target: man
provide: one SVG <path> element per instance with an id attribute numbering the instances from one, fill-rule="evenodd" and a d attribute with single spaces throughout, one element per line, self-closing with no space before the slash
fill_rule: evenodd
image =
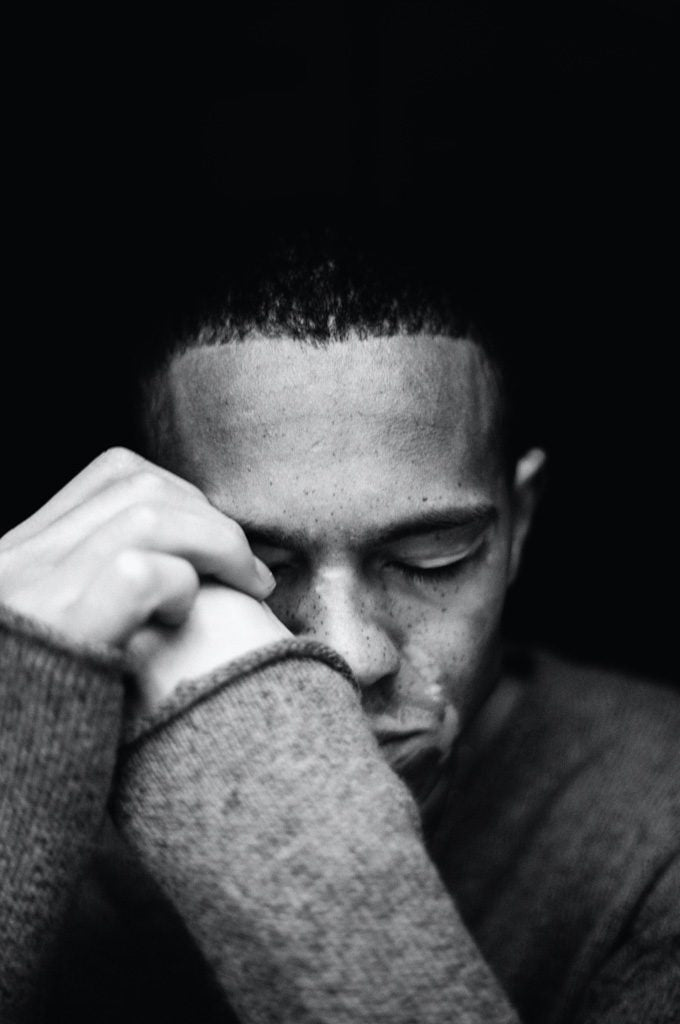
<path id="1" fill-rule="evenodd" d="M 540 654 L 519 667 L 501 659 L 501 615 L 534 511 L 544 458 L 540 448 L 516 449 L 510 400 L 499 354 L 485 333 L 452 309 L 445 290 L 416 286 L 398 274 L 296 256 L 245 295 L 235 294 L 181 338 L 149 379 L 146 392 L 147 461 L 126 451 L 107 452 L 2 542 L 3 864 L 2 1000 L 7 1020 L 53 1013 L 68 986 L 56 951 L 68 937 L 67 912 L 98 835 L 107 802 L 139 872 L 162 892 L 170 931 L 190 962 L 192 1020 L 224 1019 L 228 1005 L 242 1021 L 671 1022 L 678 1015 L 679 853 L 677 740 L 680 710 L 671 691 L 572 667 Z M 172 970 L 131 983 L 124 969 L 118 981 L 132 1020 L 145 982 L 172 990 Z M 171 1001 L 156 989 L 158 1019 L 167 1019 Z"/>

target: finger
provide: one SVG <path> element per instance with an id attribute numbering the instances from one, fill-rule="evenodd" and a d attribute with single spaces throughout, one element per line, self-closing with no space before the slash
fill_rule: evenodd
<path id="1" fill-rule="evenodd" d="M 86 538 L 126 509 L 143 504 L 161 504 L 171 508 L 195 509 L 200 512 L 210 505 L 201 492 L 189 485 L 180 487 L 176 485 L 176 480 L 151 471 L 143 470 L 128 477 L 113 480 L 88 498 L 59 516 L 32 535 L 27 535 L 19 539 L 20 544 L 30 544 L 34 555 L 44 563 L 52 563 L 67 556 Z"/>
<path id="2" fill-rule="evenodd" d="M 162 552 L 186 559 L 202 577 L 211 577 L 261 600 L 274 590 L 274 578 L 267 566 L 254 556 L 243 531 L 239 525 L 207 504 L 199 512 L 182 508 L 145 504 L 126 509 L 115 516 L 91 535 L 74 550 L 72 556 L 73 570 L 87 574 L 89 566 L 95 566 L 111 560 L 119 552 L 131 548 Z"/>
<path id="3" fill-rule="evenodd" d="M 69 625 L 71 634 L 85 636 L 91 641 L 109 644 L 124 644 L 134 632 L 154 617 L 168 625 L 178 625 L 187 618 L 201 585 L 196 571 L 186 560 L 169 554 L 130 549 L 120 553 L 96 574 L 77 602 L 70 608 Z"/>
<path id="4" fill-rule="evenodd" d="M 115 482 L 146 474 L 173 485 L 182 492 L 196 496 L 200 495 L 200 491 L 190 483 L 125 448 L 112 448 L 101 454 L 51 498 L 46 504 L 4 536 L 3 542 L 20 542 L 33 536 L 103 491 Z"/>

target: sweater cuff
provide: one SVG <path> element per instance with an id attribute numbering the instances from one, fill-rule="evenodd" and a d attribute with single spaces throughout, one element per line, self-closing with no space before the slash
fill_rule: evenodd
<path id="1" fill-rule="evenodd" d="M 349 666 L 338 653 L 318 641 L 303 639 L 284 639 L 237 658 L 193 680 L 182 683 L 177 687 L 169 699 L 163 702 L 155 711 L 127 722 L 123 730 L 121 744 L 128 754 L 134 746 L 180 717 L 192 707 L 213 697 L 218 691 L 253 676 L 264 669 L 290 662 L 315 660 L 324 664 L 343 675 L 357 689 L 357 684 Z"/>
<path id="2" fill-rule="evenodd" d="M 7 642 L 19 643 L 24 647 L 28 646 L 32 663 L 37 671 L 43 671 L 54 663 L 55 658 L 59 659 L 66 678 L 81 673 L 83 668 L 120 677 L 129 670 L 128 660 L 123 652 L 111 646 L 74 640 L 59 631 L 40 621 L 16 611 L 4 604 L 0 604 L 0 636 Z"/>
<path id="3" fill-rule="evenodd" d="M 62 822 L 80 820 L 84 807 L 108 788 L 121 721 L 124 694 L 122 674 L 125 662 L 123 655 L 100 646 L 74 643 L 52 629 L 3 605 L 0 609 L 0 718 L 3 740 L 0 763 L 10 800 L 5 808 L 10 807 L 16 836 L 30 837 L 51 817 Z"/>

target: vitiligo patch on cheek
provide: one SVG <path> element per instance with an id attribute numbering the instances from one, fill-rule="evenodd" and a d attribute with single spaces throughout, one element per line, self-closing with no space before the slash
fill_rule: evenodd
<path id="1" fill-rule="evenodd" d="M 386 685 L 363 691 L 364 709 L 385 761 L 410 789 L 422 813 L 427 813 L 438 792 L 460 725 L 459 713 L 454 703 L 455 681 L 442 672 L 442 659 L 431 650 L 418 644 L 406 644 L 403 649 L 399 671 L 395 677 L 385 681 Z"/>
<path id="2" fill-rule="evenodd" d="M 447 707 L 458 718 L 451 701 L 452 688 L 450 679 L 442 677 L 442 666 L 432 651 L 418 644 L 407 643 L 402 650 L 402 664 L 398 682 L 395 688 L 395 696 L 402 711 L 407 715 L 409 711 L 422 714 L 423 712 L 434 721 L 442 721 L 447 714 Z"/>
<path id="3" fill-rule="evenodd" d="M 383 713 L 372 718 L 373 728 L 386 760 L 395 771 L 407 778 L 417 779 L 420 787 L 430 775 L 435 777 L 442 762 L 449 753 L 459 729 L 460 719 L 445 680 L 434 679 L 438 669 L 425 654 L 411 650 L 406 651 L 408 659 L 392 692 L 392 702 Z"/>
<path id="4" fill-rule="evenodd" d="M 440 782 L 444 763 L 449 755 L 459 728 L 459 716 L 451 703 L 438 706 L 436 716 L 431 719 L 429 728 L 422 728 L 412 733 L 404 733 L 403 738 L 397 738 L 380 744 L 382 753 L 389 766 L 407 783 L 423 812 Z"/>
<path id="5" fill-rule="evenodd" d="M 424 743 L 431 747 L 435 747 L 444 755 L 448 752 L 458 730 L 459 724 L 459 714 L 441 684 L 424 682 L 416 679 L 400 692 L 399 719 L 407 730 L 411 725 L 415 731 L 422 729 Z"/>

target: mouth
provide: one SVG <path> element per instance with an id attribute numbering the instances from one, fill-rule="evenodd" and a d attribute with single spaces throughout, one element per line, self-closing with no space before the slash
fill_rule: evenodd
<path id="1" fill-rule="evenodd" d="M 378 729 L 374 730 L 374 734 L 378 742 L 381 746 L 387 746 L 403 742 L 426 735 L 432 730 L 422 728 L 404 729 Z"/>
<path id="2" fill-rule="evenodd" d="M 442 757 L 442 752 L 436 738 L 431 729 L 414 729 L 410 730 L 381 730 L 375 734 L 384 757 L 393 769 L 401 774 L 408 770 L 412 771 L 427 763 L 439 762 Z"/>
<path id="3" fill-rule="evenodd" d="M 396 720 L 391 716 L 378 716 L 372 723 L 372 731 L 386 758 L 393 766 L 420 761 L 424 758 L 434 758 L 440 759 L 448 754 L 457 732 L 458 718 L 453 708 L 448 708 L 439 716 L 409 716 L 411 720 Z"/>

